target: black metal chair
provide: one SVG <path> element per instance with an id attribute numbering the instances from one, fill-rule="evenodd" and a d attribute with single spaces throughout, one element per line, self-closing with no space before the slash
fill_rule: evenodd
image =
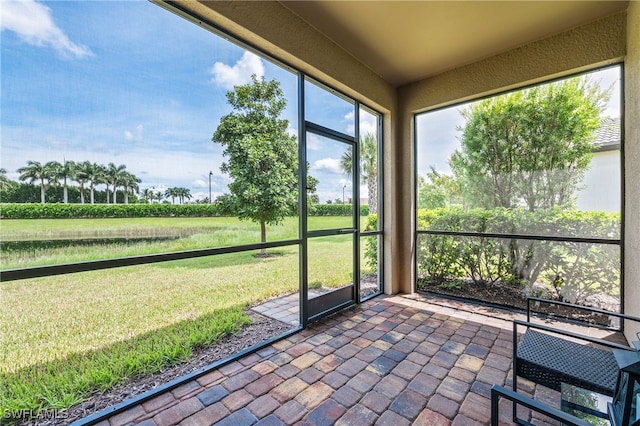
<path id="1" fill-rule="evenodd" d="M 545 415 L 550 418 L 559 421 L 568 426 L 593 426 L 588 422 L 578 418 L 560 410 L 508 389 L 498 385 L 493 385 L 491 389 L 491 426 L 499 426 L 499 400 L 501 397 L 512 401 L 516 406 L 520 405 Z"/>
<path id="2" fill-rule="evenodd" d="M 613 348 L 635 351 L 632 347 L 610 341 L 568 331 L 555 327 L 531 323 L 531 303 L 544 303 L 618 318 L 622 321 L 626 320 L 640 322 L 640 318 L 619 313 L 561 302 L 535 298 L 529 298 L 527 302 L 527 321 L 513 320 L 513 390 L 517 395 L 518 385 L 518 377 L 524 378 L 541 385 L 559 391 L 563 383 L 613 397 L 618 373 L 618 366 L 611 350 Z M 514 401 L 513 421 L 517 423 L 523 423 L 516 415 L 516 401 Z M 525 328 L 524 334 L 519 339 L 518 327 Z M 563 317 L 554 317 L 554 320 L 563 320 Z"/>

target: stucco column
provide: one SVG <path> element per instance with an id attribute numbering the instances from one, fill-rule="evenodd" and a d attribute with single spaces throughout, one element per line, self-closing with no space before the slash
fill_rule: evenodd
<path id="1" fill-rule="evenodd" d="M 640 317 L 640 1 L 631 1 L 627 13 L 627 54 L 625 60 L 624 92 L 625 96 L 625 241 L 624 263 L 625 283 L 625 313 Z M 640 324 L 628 324 L 626 331 L 627 340 L 639 340 L 635 333 L 640 332 Z"/>

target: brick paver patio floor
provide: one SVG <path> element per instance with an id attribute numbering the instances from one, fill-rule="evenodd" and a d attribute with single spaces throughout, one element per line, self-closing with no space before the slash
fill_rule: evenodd
<path id="1" fill-rule="evenodd" d="M 490 388 L 495 383 L 509 386 L 511 375 L 513 313 L 420 296 L 379 296 L 312 325 L 307 329 L 229 364 L 101 422 L 100 426 L 137 424 L 150 426 L 183 425 L 347 425 L 351 426 L 376 424 L 399 426 L 412 424 L 433 426 L 446 425 L 488 425 L 490 421 Z M 560 398 L 557 393 L 521 380 L 522 390 L 556 406 Z M 510 402 L 501 401 L 502 424 L 510 425 Z M 547 424 L 534 416 L 534 424 Z"/>

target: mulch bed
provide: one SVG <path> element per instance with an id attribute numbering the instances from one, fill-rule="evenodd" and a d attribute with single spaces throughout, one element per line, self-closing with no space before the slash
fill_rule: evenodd
<path id="1" fill-rule="evenodd" d="M 445 281 L 438 282 L 423 280 L 418 281 L 418 291 L 428 292 L 436 294 L 454 297 L 477 302 L 481 304 L 488 304 L 510 309 L 527 310 L 527 295 L 524 287 L 510 285 L 499 282 L 478 284 L 468 280 L 464 281 L 458 280 L 455 285 Z M 543 314 L 599 325 L 606 327 L 617 327 L 617 321 L 611 317 L 578 309 L 555 305 L 542 304 L 538 306 L 532 306 L 532 311 Z M 543 299 L 555 300 L 552 294 L 548 293 L 539 295 Z"/>

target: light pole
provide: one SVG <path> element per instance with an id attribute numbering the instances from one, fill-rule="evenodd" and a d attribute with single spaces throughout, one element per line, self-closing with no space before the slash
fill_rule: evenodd
<path id="1" fill-rule="evenodd" d="M 211 170 L 209 173 L 209 204 L 213 203 L 212 202 L 212 197 L 211 182 L 212 176 L 213 174 Z"/>
<path id="2" fill-rule="evenodd" d="M 347 184 L 343 185 L 343 192 L 342 201 L 344 205 L 345 203 L 345 189 L 347 185 L 345 185 Z"/>

